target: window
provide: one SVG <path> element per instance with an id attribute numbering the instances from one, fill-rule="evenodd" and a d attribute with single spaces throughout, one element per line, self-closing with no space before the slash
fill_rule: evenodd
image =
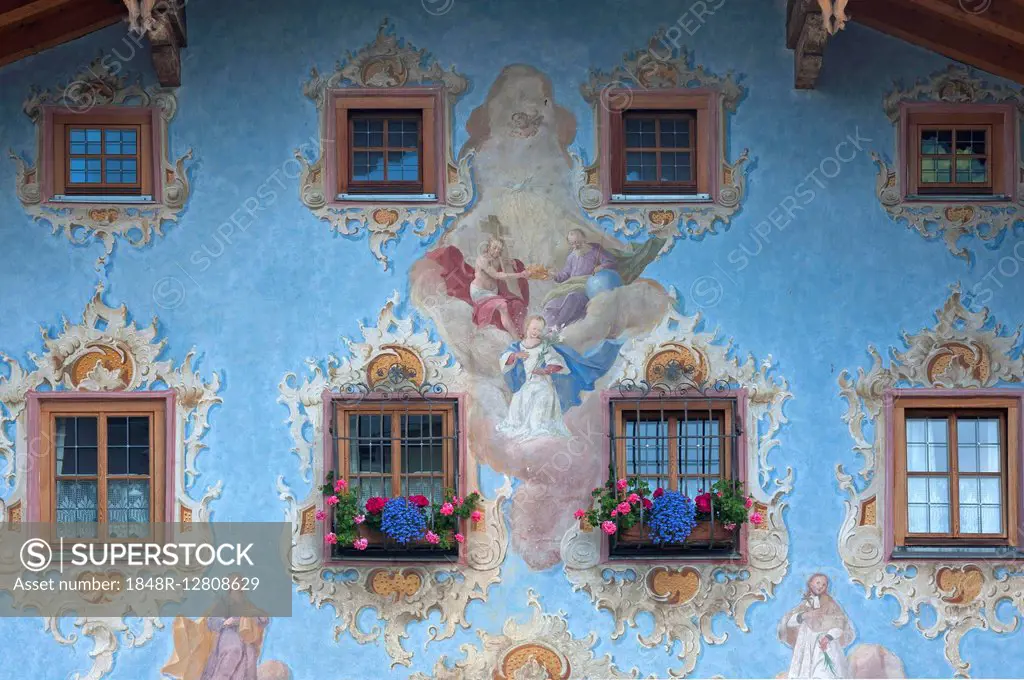
<path id="1" fill-rule="evenodd" d="M 335 108 L 334 133 L 337 139 L 336 168 L 337 199 L 342 201 L 379 200 L 416 201 L 436 200 L 440 190 L 441 156 L 438 152 L 438 141 L 441 135 L 441 92 L 425 88 L 406 94 L 375 90 L 349 89 L 336 92 L 333 98 Z"/>
<path id="2" fill-rule="evenodd" d="M 894 454 L 895 484 L 893 492 L 896 546 L 919 547 L 1017 545 L 1017 478 L 1019 403 L 1016 399 L 997 399 L 954 400 L 921 397 L 898 399 L 894 407 L 895 429 Z"/>
<path id="3" fill-rule="evenodd" d="M 602 165 L 608 168 L 605 181 L 611 201 L 697 201 L 712 200 L 717 174 L 713 167 L 718 154 L 716 96 L 709 93 L 670 90 L 652 91 L 633 91 L 610 97 L 609 101 L 627 101 L 628 105 L 620 109 L 602 108 Z"/>
<path id="4" fill-rule="evenodd" d="M 623 116 L 624 153 L 622 159 L 625 165 L 623 185 L 624 191 L 634 193 L 677 193 L 696 192 L 697 184 L 694 169 L 696 116 L 695 112 L 631 112 Z"/>
<path id="5" fill-rule="evenodd" d="M 1012 172 L 1007 172 L 1007 162 L 1012 162 L 1013 126 L 1000 107 L 972 106 L 959 113 L 941 112 L 931 106 L 908 108 L 906 119 L 904 151 L 906 158 L 907 191 L 910 196 L 929 199 L 998 196 L 1012 194 Z"/>
<path id="6" fill-rule="evenodd" d="M 735 416 L 735 398 L 681 399 L 619 399 L 612 402 L 613 430 L 611 434 L 617 478 L 640 477 L 653 491 L 657 488 L 679 492 L 691 498 L 708 491 L 719 480 L 738 480 L 738 444 L 740 433 Z M 612 556 L 648 556 L 675 552 L 694 556 L 733 555 L 738 546 L 736 530 L 729 530 L 713 520 L 701 521 L 683 546 L 657 546 L 647 537 L 645 522 L 613 538 Z"/>
<path id="7" fill-rule="evenodd" d="M 103 114 L 87 114 L 53 113 L 53 149 L 52 197 L 59 201 L 151 201 L 154 193 L 152 113 L 149 109 L 132 109 Z"/>
<path id="8" fill-rule="evenodd" d="M 137 538 L 147 535 L 147 523 L 163 521 L 164 507 L 165 403 L 161 400 L 143 398 L 136 400 L 43 400 L 40 410 L 40 438 L 45 444 L 46 455 L 39 462 L 40 522 L 57 524 L 57 536 L 76 536 L 82 538 Z M 94 524 L 99 526 L 82 526 L 77 523 Z"/>
<path id="9" fill-rule="evenodd" d="M 371 497 L 391 498 L 424 495 L 431 503 L 443 502 L 445 491 L 458 489 L 456 470 L 458 439 L 455 402 L 426 399 L 351 403 L 341 400 L 336 403 L 334 428 L 337 477 L 345 479 L 363 507 Z M 368 530 L 369 548 L 359 553 L 345 546 L 334 546 L 335 556 L 423 555 L 428 557 L 446 552 L 423 542 L 400 546 L 381 533 Z"/>

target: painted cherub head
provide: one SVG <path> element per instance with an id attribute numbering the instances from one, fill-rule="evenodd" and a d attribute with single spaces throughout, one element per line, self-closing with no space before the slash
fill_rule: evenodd
<path id="1" fill-rule="evenodd" d="M 828 593 L 829 585 L 829 579 L 825 574 L 817 573 L 811 576 L 807 582 L 807 596 L 821 596 Z"/>
<path id="2" fill-rule="evenodd" d="M 536 340 L 543 339 L 546 328 L 546 321 L 541 315 L 532 315 L 526 319 L 525 333 L 525 337 L 529 339 Z"/>

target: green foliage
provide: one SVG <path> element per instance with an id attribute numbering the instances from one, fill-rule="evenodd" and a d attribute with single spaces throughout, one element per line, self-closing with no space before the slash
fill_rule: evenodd
<path id="1" fill-rule="evenodd" d="M 744 493 L 742 483 L 737 480 L 719 480 L 713 484 L 710 490 L 713 511 L 716 522 L 720 522 L 724 525 L 731 524 L 740 525 L 748 520 L 748 503 L 752 503 Z M 711 520 L 711 513 L 697 513 L 698 520 Z"/>

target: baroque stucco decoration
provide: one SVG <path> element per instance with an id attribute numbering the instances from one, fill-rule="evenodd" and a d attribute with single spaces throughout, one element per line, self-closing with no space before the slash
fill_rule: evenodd
<path id="1" fill-rule="evenodd" d="M 206 446 L 201 442 L 209 428 L 209 411 L 219 402 L 220 379 L 217 373 L 207 382 L 192 367 L 195 351 L 190 349 L 181 365 L 175 367 L 172 361 L 159 359 L 167 340 L 158 340 L 157 319 L 149 327 L 140 327 L 129 320 L 126 306 L 110 307 L 103 302 L 102 283 L 84 310 L 82 324 L 71 324 L 66 318 L 56 336 L 42 327 L 44 354 L 27 353 L 35 368 L 27 368 L 8 355 L 0 353 L 0 360 L 8 366 L 9 376 L 0 378 L 0 458 L 6 463 L 4 480 L 13 490 L 0 501 L 0 524 L 25 520 L 27 458 L 30 445 L 27 418 L 28 393 L 32 390 L 101 392 L 110 391 L 146 391 L 168 389 L 175 392 L 174 427 L 175 459 L 175 519 L 183 523 L 209 521 L 209 503 L 221 495 L 222 481 L 207 487 L 197 501 L 188 494 L 199 473 L 195 465 L 199 454 Z M 61 627 L 64 617 L 44 617 L 44 627 L 60 644 L 74 645 L 82 635 L 93 640 L 91 669 L 84 675 L 75 676 L 83 680 L 99 680 L 112 670 L 116 653 L 122 644 L 136 648 L 149 642 L 163 625 L 158 617 L 117 618 L 113 617 L 74 617 L 73 624 L 77 632 L 65 633 Z M 33 606 L 32 593 L 15 598 L 18 606 Z M 65 611 L 73 611 L 75 594 L 71 594 Z M 3 564 L 18 564 L 11 555 Z"/>
<path id="2" fill-rule="evenodd" d="M 782 405 L 792 396 L 784 379 L 768 375 L 774 366 L 770 355 L 759 365 L 751 355 L 742 363 L 732 354 L 732 342 L 720 343 L 717 331 L 698 330 L 702 315 L 686 316 L 672 308 L 653 332 L 623 347 L 623 365 L 617 381 L 621 385 L 653 385 L 663 362 L 670 357 L 700 386 L 745 388 L 748 401 L 742 436 L 746 437 L 747 488 L 764 520 L 759 526 L 747 525 L 747 563 L 738 565 L 689 563 L 681 567 L 678 563 L 601 564 L 604 535 L 594 528 L 573 526 L 561 540 L 566 574 L 574 589 L 586 592 L 597 607 L 611 613 L 617 626 L 613 638 L 620 638 L 642 612 L 653 616 L 654 628 L 649 636 L 638 636 L 639 643 L 650 648 L 664 644 L 670 651 L 677 640 L 682 645 L 678 657 L 683 666 L 669 671 L 675 678 L 687 675 L 694 669 L 703 639 L 708 644 L 723 644 L 729 636 L 714 634 L 711 620 L 721 612 L 734 619 L 739 629 L 746 631 L 745 613 L 753 603 L 769 598 L 788 570 L 789 533 L 784 521 L 785 496 L 792 490 L 793 474 L 790 468 L 781 476 L 769 462 L 769 454 L 780 444 L 775 435 L 787 420 Z"/>
<path id="3" fill-rule="evenodd" d="M 738 210 L 745 194 L 746 181 L 744 167 L 750 151 L 746 148 L 732 164 L 726 158 L 725 122 L 711 134 L 719 135 L 720 156 L 713 171 L 718 173 L 718 196 L 711 201 L 696 203 L 645 203 L 641 205 L 605 203 L 603 190 L 600 184 L 600 161 L 587 165 L 579 153 L 573 152 L 573 183 L 577 200 L 588 215 L 627 237 L 645 232 L 667 239 L 662 252 L 670 251 L 676 238 L 698 238 L 715 233 L 718 222 L 727 225 Z M 672 47 L 663 30 L 652 37 L 646 49 L 625 53 L 622 63 L 610 71 L 592 70 L 588 81 L 580 87 L 581 95 L 593 107 L 595 120 L 600 118 L 598 107 L 629 108 L 631 90 L 648 91 L 664 88 L 697 88 L 719 92 L 722 117 L 735 112 L 745 92 L 730 72 L 724 77 L 709 72 L 701 65 L 692 65 L 685 47 Z M 601 134 L 598 130 L 598 149 Z"/>
<path id="4" fill-rule="evenodd" d="M 992 241 L 1014 226 L 1024 222 L 1024 160 L 1014 169 L 1013 195 L 1002 201 L 906 201 L 900 182 L 899 166 L 902 149 L 896 149 L 896 161 L 892 165 L 878 153 L 872 152 L 872 158 L 878 166 L 876 192 L 883 207 L 894 221 L 905 220 L 907 227 L 930 239 L 942 238 L 950 252 L 970 262 L 970 250 L 960 244 L 961 237 L 974 236 L 984 241 Z M 883 109 L 898 131 L 900 123 L 900 103 L 911 102 L 1012 104 L 1017 108 L 1011 124 L 1016 127 L 1015 140 L 1020 141 L 1021 118 L 1024 113 L 1024 96 L 1018 90 L 1002 85 L 988 85 L 965 66 L 952 65 L 907 89 L 897 87 L 883 98 Z M 900 143 L 898 132 L 895 139 Z"/>
<path id="5" fill-rule="evenodd" d="M 184 162 L 193 158 L 191 149 L 171 163 L 166 129 L 177 111 L 177 99 L 172 89 L 157 87 L 143 88 L 139 82 L 129 83 L 126 77 L 117 75 L 121 65 L 108 63 L 101 56 L 66 84 L 43 92 L 33 91 L 22 107 L 37 128 L 36 166 L 12 150 L 8 153 L 16 165 L 16 194 L 27 212 L 34 220 L 49 223 L 54 233 L 60 232 L 74 244 L 81 245 L 95 238 L 103 244 L 104 252 L 97 261 L 97 268 L 104 266 L 118 238 L 135 247 L 142 247 L 152 242 L 154 236 L 162 236 L 164 223 L 177 222 L 190 194 L 190 186 Z M 61 107 L 72 113 L 85 113 L 97 106 L 156 107 L 162 124 L 154 132 L 160 139 L 160 156 L 158 166 L 161 176 L 162 195 L 154 198 L 154 203 L 141 204 L 87 203 L 58 203 L 46 200 L 43 189 L 46 169 L 43 151 L 44 135 L 44 107 Z"/>
<path id="6" fill-rule="evenodd" d="M 958 562 L 952 566 L 926 560 L 901 559 L 898 563 L 886 562 L 884 530 L 888 501 L 885 477 L 886 457 L 885 389 L 897 387 L 985 388 L 1024 381 L 1024 359 L 1014 355 L 1021 331 L 1008 335 L 1001 325 L 992 323 L 987 307 L 973 313 L 962 303 L 960 286 L 954 286 L 950 297 L 936 314 L 937 324 L 914 335 L 903 333 L 904 352 L 892 347 L 887 367 L 875 347 L 868 348 L 873 360 L 869 370 L 859 369 L 854 379 L 846 370 L 839 377 L 840 392 L 849 404 L 844 418 L 854 442 L 853 450 L 863 458 L 863 466 L 855 475 L 846 472 L 842 464 L 836 465 L 836 476 L 845 498 L 845 516 L 839 532 L 839 551 L 852 580 L 864 586 L 869 596 L 895 598 L 902 610 L 893 625 L 904 626 L 925 607 L 933 608 L 937 615 L 930 626 L 917 621 L 918 630 L 930 640 L 944 633 L 945 656 L 958 675 L 966 675 L 971 665 L 960 657 L 959 642 L 970 629 L 990 629 L 1002 633 L 1016 629 L 1017 617 L 1008 623 L 997 618 L 997 605 L 1008 601 L 1024 614 L 1024 580 L 1017 562 L 1007 557 Z"/>
<path id="7" fill-rule="evenodd" d="M 496 680 L 566 680 L 570 678 L 638 678 L 640 673 L 634 668 L 628 673 L 620 671 L 614 664 L 609 654 L 596 658 L 592 648 L 598 643 L 595 632 L 584 638 L 576 638 L 569 632 L 564 611 L 553 614 L 545 613 L 535 592 L 528 588 L 527 593 L 528 603 L 533 611 L 531 618 L 523 624 L 508 618 L 500 635 L 493 635 L 483 630 L 477 630 L 481 646 L 462 645 L 460 649 L 467 657 L 449 668 L 445 655 L 437 661 L 430 676 L 418 672 L 411 676 L 412 680 L 474 680 L 478 678 L 492 678 Z"/>
<path id="8" fill-rule="evenodd" d="M 286 503 L 285 517 L 293 524 L 292 580 L 316 607 L 332 605 L 339 620 L 335 633 L 336 638 L 347 632 L 361 645 L 382 639 L 393 665 L 410 666 L 413 655 L 400 644 L 410 623 L 424 620 L 433 612 L 440 612 L 442 627 L 432 628 L 428 642 L 451 638 L 459 627 L 468 628 L 464 612 L 471 601 L 487 601 L 489 587 L 498 582 L 509 542 L 502 508 L 512 492 L 509 477 L 493 497 L 482 502 L 483 520 L 471 526 L 464 548 L 465 563 L 417 563 L 384 568 L 365 566 L 325 566 L 323 534 L 314 514 L 325 505 L 317 483 L 325 475 L 323 409 L 325 392 L 344 394 L 357 384 L 373 389 L 386 379 L 390 393 L 399 397 L 407 389 L 414 395 L 441 396 L 448 392 L 465 392 L 461 368 L 426 331 L 415 329 L 413 320 L 397 316 L 398 296 L 397 291 L 382 308 L 375 326 L 361 326 L 362 342 L 343 338 L 351 357 L 340 359 L 332 355 L 324 363 L 309 359 L 310 376 L 302 380 L 294 373 L 287 373 L 280 384 L 279 402 L 288 407 L 288 419 L 303 480 L 314 483 L 304 498 L 298 498 L 281 475 L 278 479 L 279 498 Z M 360 613 L 372 608 L 385 624 L 366 633 L 356 625 Z M 476 460 L 470 451 L 463 483 L 466 490 L 476 490 Z"/>
<path id="9" fill-rule="evenodd" d="M 444 148 L 438 150 L 445 160 L 445 196 L 438 196 L 438 203 L 421 205 L 395 202 L 333 203 L 334 187 L 326 187 L 323 148 L 319 158 L 311 164 L 298 148 L 294 154 L 302 166 L 300 178 L 300 199 L 317 217 L 328 222 L 334 232 L 347 236 L 367 234 L 371 253 L 387 270 L 389 261 L 383 250 L 387 244 L 398 239 L 402 230 L 409 226 L 424 240 L 439 232 L 470 204 L 473 194 L 468 154 L 455 162 L 451 144 L 454 102 L 468 89 L 468 79 L 451 68 L 446 71 L 425 49 L 418 49 L 395 35 L 393 25 L 386 18 L 380 26 L 375 40 L 356 52 L 350 52 L 338 62 L 333 73 L 322 75 L 314 66 L 310 79 L 303 87 L 303 94 L 314 102 L 320 115 L 321 136 L 324 140 L 331 90 L 344 87 L 389 88 L 416 85 L 440 85 L 446 94 L 443 114 Z"/>

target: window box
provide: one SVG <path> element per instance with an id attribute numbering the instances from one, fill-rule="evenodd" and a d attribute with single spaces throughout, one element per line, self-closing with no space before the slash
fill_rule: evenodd
<path id="1" fill-rule="evenodd" d="M 720 523 L 715 523 L 705 520 L 699 520 L 684 543 L 686 546 L 706 548 L 726 548 L 731 549 L 736 545 L 737 529 L 728 530 Z M 650 539 L 649 527 L 647 524 L 638 524 L 628 529 L 620 530 L 613 542 L 622 545 L 624 550 L 628 551 L 630 547 L 646 547 L 661 548 Z"/>

